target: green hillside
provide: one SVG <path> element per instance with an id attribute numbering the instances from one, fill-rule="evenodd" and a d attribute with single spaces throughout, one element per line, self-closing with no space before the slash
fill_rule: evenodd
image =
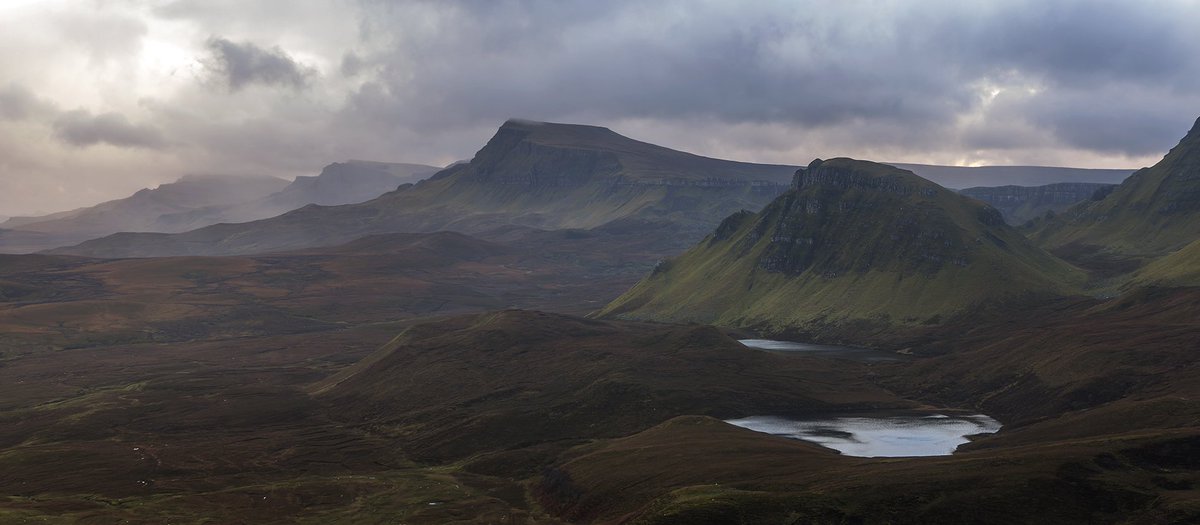
<path id="1" fill-rule="evenodd" d="M 1162 257 L 1148 264 L 1134 273 L 1128 281 L 1130 286 L 1144 285 L 1167 286 L 1200 286 L 1200 240 L 1196 240 L 1176 252 Z"/>
<path id="2" fill-rule="evenodd" d="M 996 210 L 892 166 L 842 158 L 815 162 L 797 172 L 793 187 L 757 214 L 742 212 L 727 218 L 713 234 L 680 257 L 661 263 L 650 276 L 605 308 L 600 315 L 619 318 L 703 322 L 760 329 L 770 332 L 795 330 L 808 331 L 839 325 L 865 324 L 888 326 L 934 323 L 966 307 L 985 301 L 1070 293 L 1082 280 L 1082 273 L 1036 247 L 1007 225 Z"/>
<path id="3" fill-rule="evenodd" d="M 1157 257 L 1174 251 L 1200 238 L 1200 119 L 1193 128 L 1163 159 L 1153 166 L 1136 172 L 1104 199 L 1077 205 L 1053 220 L 1041 224 L 1032 236 L 1042 246 L 1067 254 L 1100 252 L 1110 256 L 1129 258 Z"/>

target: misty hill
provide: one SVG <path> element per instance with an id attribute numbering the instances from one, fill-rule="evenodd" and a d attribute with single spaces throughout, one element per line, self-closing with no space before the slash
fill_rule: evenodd
<path id="1" fill-rule="evenodd" d="M 205 254 L 245 254 L 339 244 L 371 233 L 449 231 L 476 233 L 511 224 L 545 229 L 592 228 L 611 223 L 667 225 L 682 228 L 680 247 L 701 237 L 722 217 L 742 208 L 758 209 L 786 189 L 795 167 L 744 163 L 702 157 L 630 139 L 602 127 L 509 120 L 467 164 L 455 164 L 427 180 L 360 204 L 330 207 L 310 206 L 271 219 L 243 224 L 220 224 L 177 235 L 122 233 L 55 252 L 106 257 Z"/>
<path id="2" fill-rule="evenodd" d="M 1200 118 L 1187 135 L 1154 166 L 1139 170 L 1103 199 L 1078 205 L 1041 226 L 1034 238 L 1045 246 L 1062 251 L 1079 253 L 1100 252 L 1119 257 L 1153 257 L 1172 252 L 1200 238 Z"/>
<path id="3" fill-rule="evenodd" d="M 1115 186 L 1111 184 L 1080 182 L 1060 183 L 1032 187 L 1011 185 L 993 187 L 977 187 L 962 189 L 959 193 L 988 203 L 999 210 L 1009 224 L 1019 225 L 1044 215 L 1048 212 L 1059 213 L 1075 204 L 1092 198 L 1101 199 Z"/>
<path id="4" fill-rule="evenodd" d="M 369 161 L 351 160 L 326 166 L 318 176 L 299 176 L 283 190 L 266 198 L 264 203 L 289 211 L 310 204 L 328 206 L 363 202 L 394 190 L 402 184 L 413 184 L 438 172 L 441 168 L 418 164 L 373 162 Z"/>
<path id="5" fill-rule="evenodd" d="M 110 201 L 91 207 L 35 217 L 15 217 L 0 226 L 27 233 L 19 237 L 20 242 L 4 242 L 0 252 L 23 253 L 68 245 L 120 232 L 144 232 L 177 233 L 220 223 L 237 223 L 269 218 L 310 204 L 335 205 L 366 201 L 406 184 L 414 183 L 436 172 L 439 168 L 423 165 L 350 160 L 326 166 L 318 176 L 299 176 L 292 182 L 272 177 L 210 176 L 186 176 L 175 182 L 140 191 L 127 198 Z"/>
<path id="6" fill-rule="evenodd" d="M 352 160 L 328 165 L 317 176 L 300 176 L 279 191 L 251 201 L 207 207 L 162 216 L 159 221 L 160 227 L 153 232 L 178 233 L 220 223 L 241 223 L 273 217 L 310 204 L 329 206 L 364 202 L 396 189 L 401 185 L 415 183 L 436 173 L 440 168 L 428 165 Z"/>
<path id="7" fill-rule="evenodd" d="M 1016 185 L 1021 186 L 1039 186 L 1057 183 L 1087 183 L 1118 184 L 1130 175 L 1135 170 L 1127 169 L 1099 169 L 1034 166 L 981 166 L 977 167 L 951 166 L 899 163 L 888 163 L 893 166 L 911 171 L 921 177 L 948 188 L 958 189 L 971 187 Z"/>
<path id="8" fill-rule="evenodd" d="M 267 196 L 286 187 L 289 182 L 281 178 L 208 175 L 188 175 L 176 181 L 141 190 L 128 197 L 104 202 L 94 206 L 37 217 L 15 217 L 0 225 L 3 228 L 41 234 L 42 241 L 52 246 L 60 246 L 122 231 L 173 231 L 166 217 L 203 208 L 236 204 Z"/>
<path id="9" fill-rule="evenodd" d="M 162 184 L 155 188 L 140 190 L 129 197 L 109 201 L 90 207 L 38 217 L 23 217 L 11 219 L 2 226 L 45 233 L 69 233 L 92 234 L 120 231 L 161 231 L 159 221 L 162 216 L 205 207 L 244 202 L 268 195 L 288 186 L 288 181 L 273 177 L 252 177 L 209 175 L 187 175 L 174 182 Z"/>
<path id="10" fill-rule="evenodd" d="M 676 322 L 689 321 L 755 328 L 770 332 L 825 329 L 826 338 L 839 326 L 877 327 L 938 322 L 947 316 L 982 301 L 1046 294 L 1067 293 L 1081 279 L 1076 270 L 1033 245 L 1003 221 L 997 210 L 918 177 L 911 172 L 883 164 L 841 158 L 815 162 L 796 172 L 794 187 L 757 214 L 745 211 L 730 216 L 710 236 L 680 257 L 661 263 L 652 274 L 601 312 L 603 316 Z"/>

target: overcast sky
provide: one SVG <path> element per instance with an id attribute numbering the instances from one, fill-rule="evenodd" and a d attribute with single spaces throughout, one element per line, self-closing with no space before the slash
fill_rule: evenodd
<path id="1" fill-rule="evenodd" d="M 1184 134 L 1200 113 L 1200 1 L 833 1 L 584 1 L 180 0 L 0 1 L 0 216 L 55 211 L 118 197 L 191 173 L 291 176 L 316 173 L 326 163 L 352 158 L 442 165 L 472 155 L 507 117 L 605 125 L 628 136 L 706 155 L 750 161 L 805 164 L 814 157 L 845 156 L 899 162 L 1137 167 L 1152 164 Z"/>

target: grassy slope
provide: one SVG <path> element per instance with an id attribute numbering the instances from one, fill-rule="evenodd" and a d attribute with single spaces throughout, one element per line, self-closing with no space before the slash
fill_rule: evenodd
<path id="1" fill-rule="evenodd" d="M 986 224 L 979 218 L 988 211 L 985 206 L 908 174 L 849 160 L 828 164 L 875 168 L 879 175 L 933 191 L 932 196 L 917 192 L 901 197 L 859 187 L 840 192 L 817 187 L 802 188 L 783 195 L 757 215 L 742 214 L 728 219 L 718 232 L 683 255 L 668 262 L 604 310 L 601 315 L 660 320 L 710 322 L 735 326 L 757 326 L 770 330 L 805 329 L 860 320 L 912 324 L 943 317 L 979 301 L 1037 293 L 1068 293 L 1081 278 L 1075 270 L 1029 244 L 1015 231 L 1002 224 Z M 760 263 L 771 250 L 774 237 L 791 235 L 784 223 L 805 222 L 802 233 L 827 243 L 797 256 L 813 258 L 818 262 L 798 275 L 765 271 Z M 918 220 L 916 238 L 934 236 L 932 245 L 950 246 L 949 251 L 932 253 L 939 258 L 948 253 L 966 258 L 968 265 L 926 263 L 929 253 L 915 251 L 895 225 Z M 815 220 L 799 213 L 811 201 L 821 202 L 825 213 Z M 840 203 L 854 203 L 850 209 L 838 209 Z"/>
<path id="2" fill-rule="evenodd" d="M 1153 261 L 1137 271 L 1128 280 L 1130 287 L 1151 285 L 1156 286 L 1200 286 L 1200 240 L 1196 240 L 1179 250 Z"/>
<path id="3" fill-rule="evenodd" d="M 1200 237 L 1200 119 L 1192 129 L 1159 163 L 1151 167 L 1137 171 L 1102 201 L 1082 203 L 1062 214 L 1055 220 L 1042 224 L 1032 236 L 1041 246 L 1056 249 L 1072 246 L 1090 246 L 1125 257 L 1157 257 L 1179 249 Z"/>

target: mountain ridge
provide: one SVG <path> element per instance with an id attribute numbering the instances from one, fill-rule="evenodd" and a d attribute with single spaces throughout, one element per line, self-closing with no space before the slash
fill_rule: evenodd
<path id="1" fill-rule="evenodd" d="M 507 225 L 551 229 L 599 227 L 615 221 L 650 221 L 676 224 L 699 239 L 719 218 L 744 207 L 758 208 L 785 189 L 794 169 L 790 166 L 753 164 L 702 157 L 630 139 L 605 128 L 565 124 L 507 121 L 468 164 L 454 164 L 415 186 L 404 187 L 360 204 L 328 207 L 310 206 L 269 219 L 238 225 L 215 225 L 172 236 L 148 234 L 121 234 L 58 250 L 53 253 L 107 257 L 185 255 L 226 255 L 300 249 L 345 242 L 359 236 L 383 233 L 449 230 L 472 234 Z"/>

